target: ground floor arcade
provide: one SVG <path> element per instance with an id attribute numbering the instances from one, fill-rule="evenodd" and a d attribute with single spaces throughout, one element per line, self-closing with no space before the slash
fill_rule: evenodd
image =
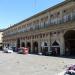
<path id="1" fill-rule="evenodd" d="M 58 55 L 75 55 L 75 31 L 73 30 L 67 30 L 65 31 L 61 30 L 63 31 L 51 32 L 43 33 L 39 34 L 35 35 L 37 34 L 33 35 L 24 37 L 23 35 L 23 37 L 19 37 L 14 40 L 9 41 L 9 38 L 7 43 L 6 41 L 4 44 L 6 46 L 7 44 L 7 46 L 11 45 L 9 46 L 22 47 L 28 47 L 29 49 L 29 53 L 32 53 L 37 54 L 41 52 L 49 52 L 50 50 L 55 51 L 56 51 Z"/>

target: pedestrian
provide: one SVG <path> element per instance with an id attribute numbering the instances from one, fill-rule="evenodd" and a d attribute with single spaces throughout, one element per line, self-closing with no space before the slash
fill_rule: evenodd
<path id="1" fill-rule="evenodd" d="M 55 48 L 55 55 L 58 55 L 58 50 L 59 49 Z"/>

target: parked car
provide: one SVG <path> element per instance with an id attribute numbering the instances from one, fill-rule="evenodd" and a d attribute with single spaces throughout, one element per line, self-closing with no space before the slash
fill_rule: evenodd
<path id="1" fill-rule="evenodd" d="M 17 48 L 17 52 L 20 54 L 23 54 L 23 48 Z"/>
<path id="2" fill-rule="evenodd" d="M 16 52 L 16 47 L 12 47 L 13 51 Z"/>
<path id="3" fill-rule="evenodd" d="M 22 48 L 18 48 L 18 53 L 21 54 L 28 54 L 29 50 L 28 48 L 20 47 Z"/>
<path id="4" fill-rule="evenodd" d="M 6 53 L 13 53 L 13 49 L 11 47 L 7 48 L 9 47 L 5 47 L 4 49 L 3 47 L 3 51 Z"/>
<path id="5" fill-rule="evenodd" d="M 47 52 L 46 53 L 47 56 L 51 56 L 52 54 L 52 50 L 51 50 Z"/>

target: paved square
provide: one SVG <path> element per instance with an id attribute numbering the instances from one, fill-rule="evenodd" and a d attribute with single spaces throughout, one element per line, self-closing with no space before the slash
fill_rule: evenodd
<path id="1" fill-rule="evenodd" d="M 75 59 L 65 58 L 56 57 L 46 56 L 31 55 L 30 54 L 26 55 L 19 54 L 13 53 L 11 54 L 0 52 L 0 75 L 55 75 L 55 74 L 60 72 L 64 70 L 62 69 L 64 69 L 66 65 L 75 64 Z"/>

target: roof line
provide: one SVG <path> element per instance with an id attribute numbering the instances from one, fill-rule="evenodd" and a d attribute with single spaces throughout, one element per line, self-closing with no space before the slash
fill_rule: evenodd
<path id="1" fill-rule="evenodd" d="M 51 7 L 38 13 L 24 20 L 20 21 L 20 22 L 13 25 L 14 26 L 9 27 L 6 29 L 4 30 L 6 30 L 18 25 L 31 19 L 41 15 L 42 14 L 43 14 L 54 9 L 67 3 L 73 1 L 75 1 L 75 0 L 67 0 L 65 1 L 64 1 Z"/>

